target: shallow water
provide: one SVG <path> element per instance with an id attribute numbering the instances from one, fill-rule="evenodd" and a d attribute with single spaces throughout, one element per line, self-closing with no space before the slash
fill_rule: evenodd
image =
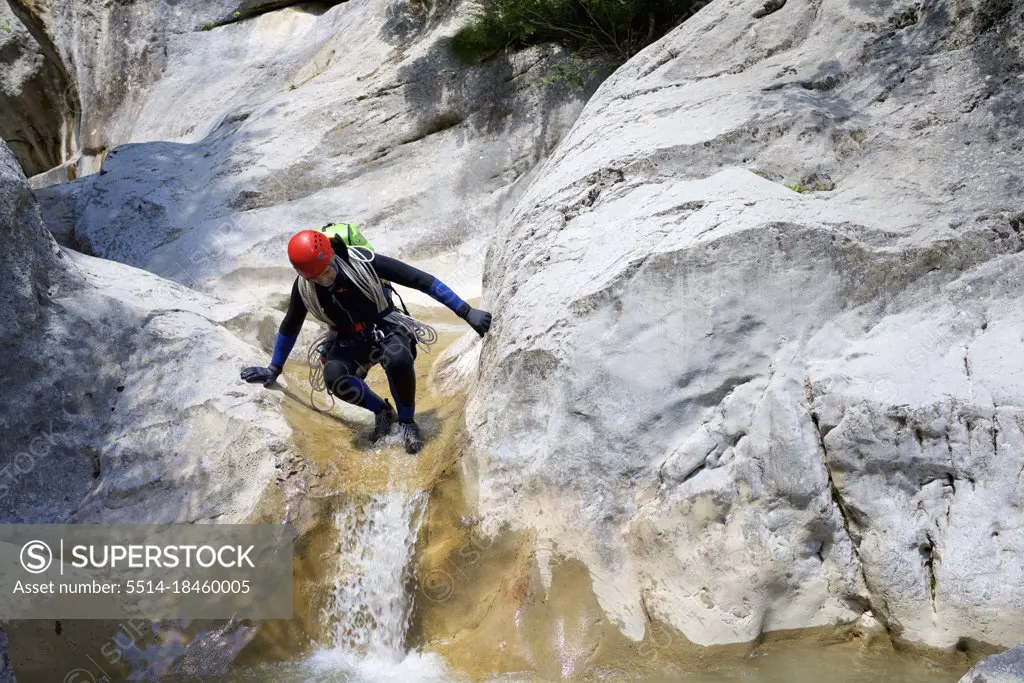
<path id="1" fill-rule="evenodd" d="M 818 683 L 824 681 L 839 683 L 955 683 L 969 668 L 967 664 L 955 666 L 941 666 L 918 655 L 902 655 L 887 647 L 861 647 L 854 643 L 833 645 L 791 643 L 773 647 L 733 662 L 723 663 L 710 667 L 707 671 L 688 673 L 678 677 L 651 678 L 647 680 L 682 680 L 691 683 L 725 683 L 735 681 L 754 683 Z"/>
<path id="2" fill-rule="evenodd" d="M 665 672 L 642 673 L 626 668 L 603 668 L 579 672 L 575 679 L 702 683 L 855 683 L 955 683 L 968 669 L 967 663 L 955 666 L 942 666 L 915 655 L 902 655 L 886 647 L 860 647 L 848 644 L 830 645 L 789 643 L 769 647 L 763 651 L 731 662 L 714 665 L 700 671 L 688 671 L 666 663 Z M 318 681 L 346 682 L 351 681 L 460 681 L 468 678 L 446 670 L 443 662 L 437 655 L 412 652 L 398 659 L 363 658 L 354 660 L 337 651 L 322 651 L 304 660 L 237 671 L 219 681 L 223 683 L 304 683 Z M 543 680 L 527 672 L 489 677 L 494 681 L 520 681 Z"/>

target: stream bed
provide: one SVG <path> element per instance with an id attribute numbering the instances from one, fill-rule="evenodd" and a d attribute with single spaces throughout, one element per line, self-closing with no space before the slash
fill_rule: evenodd
<path id="1" fill-rule="evenodd" d="M 323 414 L 310 409 L 301 364 L 289 369 L 286 414 L 310 471 L 305 479 L 285 482 L 289 494 L 265 521 L 301 521 L 295 561 L 295 617 L 238 629 L 243 643 L 220 637 L 186 669 L 177 662 L 161 668 L 152 661 L 133 667 L 134 680 L 152 680 L 140 671 L 175 671 L 159 680 L 246 683 L 583 680 L 684 681 L 695 683 L 955 683 L 973 662 L 967 659 L 933 661 L 923 654 L 898 652 L 878 634 L 790 633 L 755 646 L 708 650 L 694 647 L 679 634 L 655 625 L 640 644 L 627 639 L 609 622 L 593 594 L 588 569 L 571 561 L 555 563 L 545 588 L 539 588 L 534 539 L 527 534 L 487 538 L 479 533 L 468 490 L 473 468 L 461 458 L 463 399 L 432 395 L 428 380 L 432 363 L 464 332 L 458 321 L 421 316 L 438 325 L 440 338 L 431 355 L 418 359 L 418 418 L 427 436 L 427 447 L 417 456 L 406 455 L 396 434 L 375 449 L 365 441 L 370 419 L 345 405 Z M 368 379 L 375 392 L 388 395 L 384 373 L 375 368 Z"/>
<path id="2" fill-rule="evenodd" d="M 610 668 L 579 673 L 578 680 L 601 680 L 704 683 L 820 683 L 825 680 L 831 683 L 955 683 L 967 670 L 968 666 L 942 666 L 918 657 L 901 655 L 887 648 L 862 649 L 845 645 L 819 647 L 794 644 L 766 650 L 729 663 L 723 663 L 702 671 L 680 671 L 673 668 L 662 673 L 637 676 L 631 670 Z M 448 681 L 481 680 L 446 671 L 438 658 L 413 652 L 396 661 L 386 662 L 371 660 L 360 663 L 354 670 L 350 662 L 342 657 L 334 659 L 327 653 L 319 653 L 309 660 L 239 671 L 221 679 L 217 683 L 298 683 L 389 680 L 394 681 Z M 482 680 L 503 681 L 546 680 L 524 673 L 497 675 Z"/>

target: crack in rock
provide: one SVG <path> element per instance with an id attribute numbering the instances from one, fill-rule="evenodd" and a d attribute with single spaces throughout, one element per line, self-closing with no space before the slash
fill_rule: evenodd
<path id="1" fill-rule="evenodd" d="M 935 571 L 935 562 L 939 560 L 938 554 L 935 550 L 935 544 L 930 532 L 926 531 L 925 536 L 928 542 L 921 545 L 919 549 L 924 559 L 924 568 L 928 578 L 932 611 L 936 612 L 937 581 Z"/>
<path id="2" fill-rule="evenodd" d="M 624 182 L 625 178 L 623 170 L 611 168 L 605 168 L 587 176 L 584 181 L 590 187 L 581 197 L 568 207 L 562 210 L 564 220 L 569 221 L 585 213 L 593 207 L 603 192 L 613 186 Z"/>
<path id="3" fill-rule="evenodd" d="M 853 554 L 856 559 L 858 569 L 867 592 L 867 600 L 869 608 L 889 635 L 893 633 L 888 621 L 885 611 L 875 604 L 875 597 L 871 589 L 861 556 L 858 540 L 854 536 L 851 524 L 851 514 L 847 507 L 840 490 L 835 481 L 829 460 L 828 449 L 824 440 L 818 414 L 813 410 L 814 400 L 813 387 L 808 376 L 804 383 L 809 412 L 818 442 L 820 456 L 827 476 L 827 483 L 832 500 L 841 518 L 844 530 L 850 541 Z"/>
<path id="4" fill-rule="evenodd" d="M 769 15 L 781 9 L 786 4 L 786 0 L 767 0 L 761 7 L 752 13 L 753 18 L 759 19 Z"/>

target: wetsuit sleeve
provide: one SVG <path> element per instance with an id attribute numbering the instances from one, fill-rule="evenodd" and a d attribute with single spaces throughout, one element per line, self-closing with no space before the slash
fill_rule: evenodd
<path id="1" fill-rule="evenodd" d="M 470 306 L 445 284 L 434 276 L 395 259 L 377 253 L 373 261 L 374 268 L 380 278 L 423 292 L 444 305 L 463 318 L 470 311 Z"/>
<path id="2" fill-rule="evenodd" d="M 298 280 L 297 277 L 293 284 L 288 309 L 279 329 L 272 359 L 270 364 L 278 370 L 282 368 L 296 341 L 307 314 L 307 309 L 298 291 Z"/>

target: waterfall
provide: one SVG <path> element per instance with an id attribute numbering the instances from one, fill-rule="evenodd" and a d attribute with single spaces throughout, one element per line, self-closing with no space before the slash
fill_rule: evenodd
<path id="1" fill-rule="evenodd" d="M 340 549 L 333 589 L 333 605 L 322 616 L 330 628 L 332 642 L 318 650 L 309 663 L 322 673 L 341 677 L 345 680 L 437 680 L 443 678 L 443 668 L 437 656 L 406 652 L 405 644 L 413 603 L 409 590 L 413 577 L 413 555 L 427 500 L 427 493 L 390 490 L 347 505 L 334 516 Z"/>
<path id="2" fill-rule="evenodd" d="M 412 602 L 407 590 L 412 570 L 411 561 L 424 509 L 425 493 L 419 492 L 412 495 L 385 493 L 373 496 L 363 503 L 350 504 L 334 516 L 341 548 L 333 592 L 334 602 L 333 611 L 324 617 L 333 625 L 334 647 L 346 651 L 374 657 L 400 659 L 404 656 L 404 643 Z"/>

